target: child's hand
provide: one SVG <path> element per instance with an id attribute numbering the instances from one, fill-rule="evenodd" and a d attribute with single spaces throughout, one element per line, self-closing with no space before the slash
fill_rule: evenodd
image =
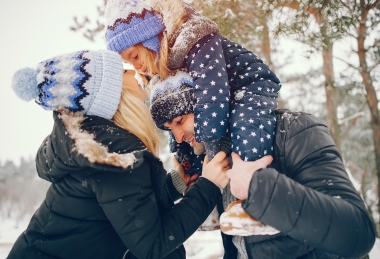
<path id="1" fill-rule="evenodd" d="M 227 184 L 228 184 L 229 180 L 230 179 L 226 177 L 226 171 L 230 168 L 229 165 L 229 161 L 227 157 L 225 152 L 221 151 L 219 151 L 210 162 L 208 159 L 206 155 L 205 158 L 203 166 L 202 176 L 206 178 L 214 183 L 219 187 L 224 189 Z"/>
<path id="2" fill-rule="evenodd" d="M 189 187 L 197 180 L 199 176 L 198 174 L 194 174 L 190 176 L 190 175 L 185 173 L 185 171 L 183 167 L 178 161 L 176 155 L 174 155 L 173 158 L 173 169 L 176 170 L 181 177 L 183 181 L 189 189 Z"/>
<path id="3" fill-rule="evenodd" d="M 230 189 L 232 194 L 237 198 L 241 200 L 244 200 L 248 198 L 249 187 L 254 173 L 258 170 L 267 167 L 273 161 L 273 157 L 269 155 L 265 156 L 262 158 L 255 161 L 250 162 L 246 162 L 241 159 L 240 156 L 235 153 L 231 154 L 233 160 L 233 164 L 232 169 L 227 171 L 227 176 L 230 180 Z"/>

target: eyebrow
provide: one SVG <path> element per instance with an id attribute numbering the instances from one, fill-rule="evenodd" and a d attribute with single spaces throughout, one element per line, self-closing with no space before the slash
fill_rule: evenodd
<path id="1" fill-rule="evenodd" d="M 173 119 L 170 120 L 165 122 L 164 124 L 168 123 L 169 124 L 173 123 Z M 167 126 L 163 125 L 165 129 L 170 130 L 171 130 L 170 127 L 165 127 Z"/>

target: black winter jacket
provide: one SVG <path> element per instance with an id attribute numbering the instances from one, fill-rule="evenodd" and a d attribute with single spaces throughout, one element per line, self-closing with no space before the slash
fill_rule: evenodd
<path id="1" fill-rule="evenodd" d="M 37 170 L 40 177 L 52 182 L 43 202 L 32 218 L 25 232 L 21 234 L 11 251 L 7 259 L 34 258 L 65 258 L 70 259 L 101 258 L 108 259 L 115 258 L 122 259 L 126 252 L 126 258 L 185 258 L 185 251 L 182 243 L 196 231 L 215 206 L 221 195 L 219 188 L 203 177 L 193 185 L 178 204 L 173 205 L 173 201 L 180 196 L 164 170 L 161 162 L 149 152 L 138 138 L 117 126 L 111 121 L 95 116 L 84 116 L 65 112 L 61 113 L 54 112 L 55 125 L 52 132 L 41 145 L 36 158 Z"/>
<path id="2" fill-rule="evenodd" d="M 277 124 L 274 151 L 274 169 L 269 168 L 260 170 L 253 175 L 250 186 L 248 199 L 242 203 L 245 211 L 259 220 L 281 231 L 281 233 L 274 236 L 253 236 L 245 238 L 246 246 L 250 258 L 264 259 L 269 258 L 288 259 L 299 258 L 305 259 L 328 258 L 360 258 L 370 251 L 375 241 L 375 228 L 369 216 L 364 203 L 355 189 L 346 172 L 340 155 L 324 122 L 313 115 L 301 112 L 291 112 L 287 110 L 276 111 L 277 117 Z"/>

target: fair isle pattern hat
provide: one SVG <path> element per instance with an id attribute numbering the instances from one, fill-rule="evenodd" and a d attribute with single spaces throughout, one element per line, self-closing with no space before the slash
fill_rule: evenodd
<path id="1" fill-rule="evenodd" d="M 170 121 L 176 117 L 194 112 L 194 82 L 192 78 L 188 73 L 181 71 L 177 71 L 176 73 L 171 75 L 166 80 L 161 80 L 158 75 L 153 77 L 149 84 L 151 89 L 150 102 L 150 111 L 157 127 L 165 131 L 164 123 Z"/>
<path id="2" fill-rule="evenodd" d="M 141 43 L 147 48 L 159 53 L 160 45 L 160 41 L 158 37 L 158 34 L 163 31 L 165 27 L 160 16 L 148 4 L 141 0 L 109 0 L 106 5 L 105 14 L 107 26 L 106 33 L 106 37 L 107 49 L 120 53 L 124 50 L 139 43 Z"/>
<path id="3" fill-rule="evenodd" d="M 123 65 L 122 60 L 119 54 L 108 50 L 90 51 L 84 50 L 59 56 L 40 62 L 35 69 L 29 68 L 23 68 L 19 70 L 13 75 L 12 82 L 12 87 L 18 97 L 25 101 L 29 101 L 33 99 L 46 110 L 56 110 L 60 108 L 65 108 L 71 111 L 89 115 L 96 115 L 108 119 L 112 119 L 118 107 L 120 100 L 122 87 Z"/>

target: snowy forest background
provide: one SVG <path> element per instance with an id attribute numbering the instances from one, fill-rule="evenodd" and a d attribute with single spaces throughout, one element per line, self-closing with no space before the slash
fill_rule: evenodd
<path id="1" fill-rule="evenodd" d="M 290 1 L 276 0 L 185 0 L 203 14 L 218 23 L 221 29 L 221 34 L 251 50 L 261 58 L 274 70 L 282 82 L 283 87 L 280 93 L 280 107 L 309 112 L 321 117 L 326 121 L 334 140 L 342 155 L 347 169 L 366 204 L 379 234 L 380 228 L 380 203 L 378 190 L 380 181 L 380 115 L 379 111 L 380 83 L 380 0 L 313 0 Z M 49 186 L 47 182 L 38 179 L 33 158 L 21 158 L 20 161 L 0 161 L 0 222 L 12 218 L 15 225 L 24 220 L 29 220 L 36 207 L 41 203 Z M 104 41 L 104 1 L 102 5 L 92 7 L 98 9 L 98 17 L 94 19 L 87 17 L 73 17 L 72 24 L 67 25 L 72 32 L 91 41 Z M 198 247 L 189 252 L 195 254 L 201 245 L 202 237 L 210 239 L 209 235 L 201 232 Z M 166 167 L 170 167 L 170 158 L 164 151 L 162 158 L 166 163 Z M 221 258 L 215 254 L 203 258 Z"/>

